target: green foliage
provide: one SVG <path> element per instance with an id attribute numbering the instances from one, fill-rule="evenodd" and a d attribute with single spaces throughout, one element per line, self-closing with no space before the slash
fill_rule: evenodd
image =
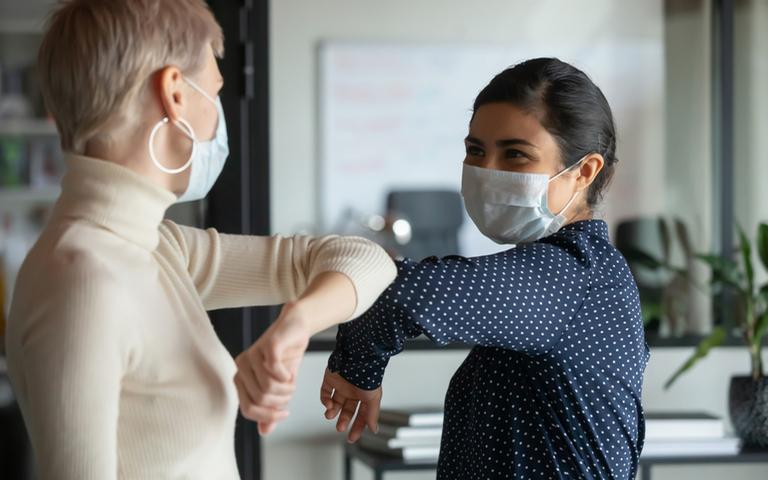
<path id="1" fill-rule="evenodd" d="M 738 228 L 739 246 L 739 261 L 712 254 L 699 254 L 695 257 L 708 265 L 712 271 L 711 286 L 721 291 L 729 291 L 735 294 L 735 300 L 741 303 L 744 314 L 743 318 L 737 318 L 746 345 L 752 358 L 752 375 L 756 380 L 763 376 L 761 352 L 762 339 L 768 332 L 768 282 L 760 287 L 755 285 L 755 266 L 752 258 L 753 246 L 743 230 Z M 692 355 L 670 378 L 664 386 L 668 389 L 681 375 L 691 369 L 696 363 L 707 355 L 712 348 L 722 344 L 727 336 L 723 327 L 716 327 L 710 335 L 702 340 Z M 768 271 L 768 224 L 761 223 L 758 228 L 754 250 L 756 250 L 764 268 Z M 654 259 L 645 259 L 646 264 L 650 266 L 653 262 L 664 263 Z"/>
<path id="2" fill-rule="evenodd" d="M 698 361 L 707 356 L 711 349 L 722 344 L 726 337 L 726 331 L 721 327 L 715 327 L 710 335 L 700 342 L 696 349 L 691 357 L 687 359 L 685 363 L 675 371 L 673 375 L 667 381 L 664 386 L 665 389 L 669 388 L 681 375 L 691 369 Z"/>

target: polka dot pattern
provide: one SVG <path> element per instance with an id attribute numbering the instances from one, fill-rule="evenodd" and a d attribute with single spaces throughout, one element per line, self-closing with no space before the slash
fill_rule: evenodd
<path id="1" fill-rule="evenodd" d="M 445 417 L 437 479 L 634 479 L 645 432 L 641 402 L 642 378 L 649 354 L 643 331 L 637 288 L 623 257 L 609 242 L 607 225 L 599 219 L 568 224 L 552 236 L 490 256 L 467 258 L 457 256 L 398 262 L 399 276 L 372 308 L 356 320 L 340 326 L 335 349 L 329 360 L 329 367 L 360 388 L 373 389 L 379 387 L 389 358 L 403 350 L 405 339 L 425 335 L 440 346 L 457 341 L 474 346 L 451 381 L 445 401 Z"/>

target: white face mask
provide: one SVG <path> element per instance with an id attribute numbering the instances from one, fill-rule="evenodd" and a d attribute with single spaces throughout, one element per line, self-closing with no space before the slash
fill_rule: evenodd
<path id="1" fill-rule="evenodd" d="M 155 125 L 149 137 L 149 150 L 150 156 L 155 165 L 162 171 L 169 174 L 178 174 L 191 167 L 190 178 L 188 186 L 184 193 L 177 199 L 177 203 L 199 200 L 206 197 L 216 181 L 223 168 L 229 152 L 227 131 L 223 109 L 219 98 L 213 99 L 208 94 L 192 81 L 185 78 L 187 83 L 215 105 L 218 119 L 215 137 L 210 140 L 202 142 L 198 141 L 190 124 L 181 118 L 174 125 L 192 140 L 192 152 L 189 159 L 183 166 L 173 169 L 163 166 L 156 157 L 153 146 L 154 137 L 159 128 L 168 123 L 169 119 L 165 117 Z"/>
<path id="2" fill-rule="evenodd" d="M 560 229 L 566 220 L 564 213 L 580 192 L 576 191 L 564 208 L 557 214 L 552 213 L 548 206 L 548 183 L 581 163 L 583 159 L 549 179 L 547 174 L 538 174 L 511 172 L 488 169 L 467 165 L 463 166 L 462 193 L 468 214 L 480 231 L 489 238 L 500 244 L 515 244 L 531 242 L 550 235 Z"/>

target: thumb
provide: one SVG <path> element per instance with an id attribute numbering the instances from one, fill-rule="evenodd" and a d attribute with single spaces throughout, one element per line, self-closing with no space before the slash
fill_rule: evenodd
<path id="1" fill-rule="evenodd" d="M 273 430 L 274 432 L 275 426 L 276 426 L 274 422 L 259 422 L 258 425 L 258 431 L 260 435 L 265 436 L 269 435 Z"/>
<path id="2" fill-rule="evenodd" d="M 283 350 L 279 344 L 274 344 L 268 349 L 264 358 L 265 363 L 265 367 L 270 374 L 275 377 L 276 380 L 283 383 L 291 381 L 292 374 L 283 356 Z"/>

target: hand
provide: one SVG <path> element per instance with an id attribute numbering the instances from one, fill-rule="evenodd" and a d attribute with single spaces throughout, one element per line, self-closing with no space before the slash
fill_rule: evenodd
<path id="1" fill-rule="evenodd" d="M 299 303 L 295 302 L 284 305 L 279 317 L 255 343 L 236 358 L 237 372 L 234 379 L 238 392 L 241 413 L 244 417 L 257 422 L 260 435 L 268 435 L 275 427 L 277 422 L 284 420 L 290 414 L 285 409 L 295 390 L 296 375 L 303 355 L 308 345 L 311 334 L 305 314 Z"/>
<path id="2" fill-rule="evenodd" d="M 363 390 L 350 383 L 338 374 L 326 370 L 321 388 L 321 402 L 326 407 L 325 418 L 331 420 L 339 416 L 336 428 L 338 432 L 344 432 L 354 417 L 354 421 L 348 435 L 348 442 L 353 443 L 359 439 L 365 427 L 374 433 L 378 432 L 378 422 L 382 392 L 382 387 L 372 390 Z"/>

